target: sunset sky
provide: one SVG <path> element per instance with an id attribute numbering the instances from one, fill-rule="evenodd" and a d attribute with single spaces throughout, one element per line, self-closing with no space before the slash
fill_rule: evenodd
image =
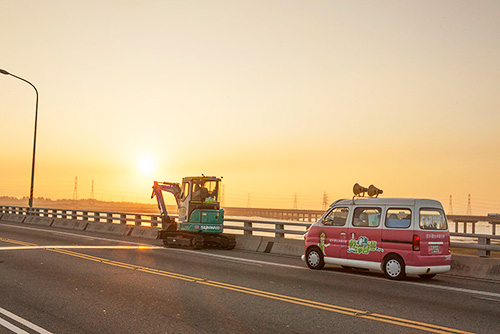
<path id="1" fill-rule="evenodd" d="M 34 197 L 73 198 L 75 177 L 78 177 L 78 198 L 89 198 L 93 180 L 95 199 L 152 203 L 150 197 L 153 180 L 180 182 L 183 176 L 205 175 L 224 176 L 226 206 L 293 208 L 296 193 L 298 209 L 321 209 L 324 191 L 331 201 L 352 196 L 353 183 L 382 187 L 385 197 L 422 197 L 440 200 L 447 211 L 452 194 L 454 213 L 467 213 L 467 194 L 471 194 L 472 214 L 500 212 L 500 11 L 499 1 L 372 1 L 236 0 L 218 1 L 84 0 L 12 1 L 0 0 L 0 68 L 32 82 L 40 93 Z M 29 196 L 35 103 L 34 89 L 16 78 L 0 74 L 0 196 Z"/>

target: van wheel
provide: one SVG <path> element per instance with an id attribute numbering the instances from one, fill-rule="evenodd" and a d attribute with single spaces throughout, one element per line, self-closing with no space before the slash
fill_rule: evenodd
<path id="1" fill-rule="evenodd" d="M 306 262 L 309 268 L 312 269 L 318 270 L 323 268 L 325 264 L 322 252 L 319 249 L 315 248 L 310 248 L 306 253 Z"/>
<path id="2" fill-rule="evenodd" d="M 385 276 L 390 279 L 397 280 L 403 279 L 406 276 L 405 271 L 405 266 L 404 262 L 400 256 L 396 255 L 391 255 L 387 257 L 387 258 L 384 262 L 383 269 Z"/>
<path id="3" fill-rule="evenodd" d="M 421 275 L 417 275 L 422 279 L 427 280 L 431 279 L 437 275 L 435 274 L 419 274 Z"/>

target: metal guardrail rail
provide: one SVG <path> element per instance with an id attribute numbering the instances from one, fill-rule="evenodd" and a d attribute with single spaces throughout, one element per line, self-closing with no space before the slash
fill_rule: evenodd
<path id="1" fill-rule="evenodd" d="M 108 212 L 87 210 L 75 210 L 44 208 L 34 208 L 15 206 L 0 206 L 0 213 L 51 218 L 56 219 L 64 219 L 115 224 L 122 224 L 138 226 L 146 226 L 154 228 L 161 228 L 161 216 L 157 215 L 136 213 Z M 260 234 L 265 236 L 270 234 L 277 238 L 286 238 L 287 235 L 292 236 L 303 235 L 307 230 L 311 223 L 302 222 L 243 219 L 231 217 L 225 217 L 224 222 L 224 229 L 228 231 L 242 231 L 244 235 L 250 236 Z M 468 243 L 453 241 L 450 244 L 451 247 L 459 248 L 474 249 L 478 250 L 478 255 L 484 257 L 489 257 L 492 251 L 500 251 L 500 242 L 496 243 L 500 236 L 495 235 L 477 234 L 450 232 L 450 237 L 469 238 L 477 243 Z"/>

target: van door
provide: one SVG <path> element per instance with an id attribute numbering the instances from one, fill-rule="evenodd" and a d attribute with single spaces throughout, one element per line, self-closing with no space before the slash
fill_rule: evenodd
<path id="1" fill-rule="evenodd" d="M 388 207 L 386 208 L 385 221 L 382 231 L 382 243 L 379 247 L 384 249 L 385 254 L 392 252 L 394 252 L 400 255 L 406 263 L 412 256 L 413 249 L 412 248 L 414 231 L 412 227 L 412 217 L 413 213 L 411 207 Z"/>
<path id="2" fill-rule="evenodd" d="M 350 260 L 355 260 L 375 262 L 380 262 L 384 251 L 381 247 L 381 242 L 382 232 L 381 221 L 383 209 L 382 207 L 356 207 L 354 209 L 348 230 L 348 241 L 347 258 Z M 356 266 L 354 262 L 352 266 Z"/>
<path id="3" fill-rule="evenodd" d="M 348 243 L 347 239 L 348 231 L 348 226 L 347 221 L 349 214 L 349 207 L 336 207 L 331 210 L 325 218 L 323 222 L 325 228 L 319 229 L 319 246 L 323 251 L 324 255 L 328 257 L 343 258 L 347 258 L 347 247 Z"/>

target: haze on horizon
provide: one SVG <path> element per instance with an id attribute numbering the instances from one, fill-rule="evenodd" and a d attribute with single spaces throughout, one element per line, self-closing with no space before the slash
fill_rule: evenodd
<path id="1" fill-rule="evenodd" d="M 500 93 L 500 5 L 498 1 L 251 1 L 95 1 L 0 1 L 1 68 L 32 82 L 40 92 L 35 184 L 35 197 L 72 198 L 77 175 L 79 199 L 89 197 L 93 180 L 96 200 L 150 202 L 152 180 L 180 182 L 183 176 L 204 175 L 224 176 L 226 206 L 293 208 L 295 195 L 299 209 L 321 209 L 324 191 L 330 200 L 352 197 L 352 184 L 375 185 L 384 190 L 384 197 L 424 197 L 440 200 L 447 210 L 452 194 L 454 213 L 466 213 L 467 195 L 471 194 L 473 215 L 500 211 Z M 10 76 L 0 75 L 0 139 L 1 145 L 0 196 L 29 196 L 35 96 L 32 87 Z"/>

